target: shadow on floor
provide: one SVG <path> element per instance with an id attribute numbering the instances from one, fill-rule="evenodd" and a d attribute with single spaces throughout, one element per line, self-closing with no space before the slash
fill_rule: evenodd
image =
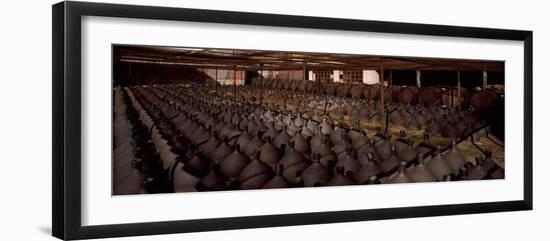
<path id="1" fill-rule="evenodd" d="M 39 227 L 39 229 L 38 227 L 39 231 L 43 233 L 43 234 L 50 235 L 52 234 L 52 231 L 51 227 Z"/>

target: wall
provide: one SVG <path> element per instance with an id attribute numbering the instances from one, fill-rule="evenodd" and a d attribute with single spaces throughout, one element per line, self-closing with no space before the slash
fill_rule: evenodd
<path id="1" fill-rule="evenodd" d="M 411 239 L 438 240 L 549 240 L 548 223 L 550 216 L 550 194 L 547 186 L 549 165 L 547 150 L 550 116 L 547 110 L 547 92 L 550 87 L 547 71 L 550 36 L 546 2 L 542 1 L 475 1 L 465 0 L 460 2 L 387 0 L 364 3 L 360 1 L 346 0 L 335 2 L 282 0 L 278 1 L 168 0 L 164 1 L 136 0 L 137 4 L 168 4 L 184 7 L 323 16 L 427 23 L 502 28 L 527 29 L 534 30 L 534 103 L 535 108 L 534 133 L 534 211 L 468 215 L 304 226 L 156 236 L 113 239 L 118 240 L 309 240 L 339 240 L 343 238 L 367 240 L 407 240 Z M 51 5 L 53 1 L 33 0 L 5 2 L 0 11 L 2 35 L 0 47 L 2 72 L 0 94 L 2 117 L 0 123 L 3 127 L 0 148 L 3 171 L 0 177 L 2 197 L 0 208 L 0 240 L 56 240 L 48 235 L 51 229 L 51 34 Z M 376 9 L 366 15 L 364 9 Z"/>
<path id="2" fill-rule="evenodd" d="M 235 83 L 238 85 L 244 84 L 244 78 L 246 75 L 246 71 L 239 71 L 235 72 L 234 70 L 228 70 L 204 69 L 203 72 L 207 74 L 210 78 L 217 80 L 220 84 L 227 85 L 232 85 Z"/>
<path id="3" fill-rule="evenodd" d="M 278 78 L 282 79 L 283 80 L 303 80 L 304 78 L 304 74 L 303 70 L 291 70 L 289 71 L 278 71 Z"/>
<path id="4" fill-rule="evenodd" d="M 185 68 L 180 66 L 151 64 L 138 64 L 134 63 L 130 64 L 124 63 L 114 63 L 113 68 L 114 82 L 115 86 L 119 84 L 128 85 L 155 84 L 172 84 L 189 83 L 193 81 L 204 81 L 210 79 L 207 75 L 194 68 Z"/>

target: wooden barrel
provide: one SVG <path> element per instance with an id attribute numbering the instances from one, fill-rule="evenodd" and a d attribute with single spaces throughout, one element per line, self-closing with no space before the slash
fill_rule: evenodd
<path id="1" fill-rule="evenodd" d="M 471 105 L 477 110 L 475 111 L 480 111 L 495 107 L 497 105 L 499 97 L 497 93 L 496 92 L 492 90 L 487 89 L 485 90 L 479 91 L 473 94 L 470 99 L 471 101 Z"/>
<path id="2" fill-rule="evenodd" d="M 284 90 L 285 83 L 284 80 L 278 79 L 274 79 L 274 81 L 277 81 L 277 88 L 283 90 Z"/>
<path id="3" fill-rule="evenodd" d="M 279 89 L 284 89 L 284 81 L 277 79 L 272 80 L 276 83 L 276 88 Z"/>
<path id="4" fill-rule="evenodd" d="M 369 100 L 375 100 L 379 99 L 380 94 L 379 87 L 380 89 L 380 85 L 367 85 L 364 89 L 363 95 Z"/>
<path id="5" fill-rule="evenodd" d="M 460 99 L 458 97 L 458 92 L 456 88 L 453 88 L 451 92 L 451 89 L 446 89 L 446 91 L 443 91 L 442 95 L 442 99 L 443 103 L 447 106 L 453 106 L 455 107 L 460 105 L 463 108 L 469 106 L 471 95 L 470 91 L 469 90 L 465 88 L 461 88 Z"/>
<path id="6" fill-rule="evenodd" d="M 394 102 L 399 101 L 400 98 L 399 95 L 402 88 L 402 86 L 394 85 L 392 85 L 391 88 L 392 101 Z"/>
<path id="7" fill-rule="evenodd" d="M 436 87 L 428 87 L 424 88 L 421 88 L 418 95 L 418 100 L 419 104 L 424 105 L 431 105 L 435 102 L 441 97 L 442 93 L 441 89 Z"/>
<path id="8" fill-rule="evenodd" d="M 337 84 L 336 85 L 336 89 L 335 91 L 337 96 L 342 97 L 347 97 L 350 93 L 350 86 L 349 84 L 339 83 Z"/>
<path id="9" fill-rule="evenodd" d="M 278 89 L 283 88 L 279 86 L 282 85 L 278 80 L 274 79 L 266 79 L 266 86 L 267 86 L 272 89 L 276 89 L 276 88 Z"/>
<path id="10" fill-rule="evenodd" d="M 313 81 L 306 81 L 306 91 L 309 92 L 315 92 L 316 90 L 317 82 Z"/>
<path id="11" fill-rule="evenodd" d="M 412 104 L 416 102 L 419 90 L 418 89 L 416 86 L 404 86 L 400 88 L 398 94 L 398 98 L 401 103 L 408 104 Z"/>
<path id="12" fill-rule="evenodd" d="M 283 89 L 288 90 L 290 90 L 291 81 L 289 80 L 281 80 L 283 83 Z"/>
<path id="13" fill-rule="evenodd" d="M 381 86 L 378 84 L 374 84 L 376 85 L 367 85 L 365 88 L 364 92 L 363 92 L 365 97 L 370 100 L 379 100 L 380 98 L 380 90 Z M 390 91 L 388 87 L 384 87 L 384 99 L 385 101 L 389 101 L 389 99 Z"/>
<path id="14" fill-rule="evenodd" d="M 299 80 L 295 81 L 297 82 L 297 88 L 298 86 L 297 90 L 301 92 L 302 92 L 306 91 L 307 81 L 308 80 Z"/>
<path id="15" fill-rule="evenodd" d="M 350 90 L 350 93 L 353 98 L 362 98 L 363 96 L 364 90 L 366 86 L 365 84 L 361 83 L 359 84 L 353 84 Z"/>
<path id="16" fill-rule="evenodd" d="M 266 79 L 260 79 L 256 80 L 258 81 L 258 86 L 262 88 L 266 88 L 267 83 L 268 83 Z"/>
<path id="17" fill-rule="evenodd" d="M 298 88 L 298 80 L 289 80 L 290 84 L 289 82 L 289 89 L 293 91 L 296 91 Z"/>
<path id="18" fill-rule="evenodd" d="M 325 94 L 333 96 L 334 94 L 335 96 L 336 86 L 334 83 L 323 83 L 322 85 L 322 89 Z"/>

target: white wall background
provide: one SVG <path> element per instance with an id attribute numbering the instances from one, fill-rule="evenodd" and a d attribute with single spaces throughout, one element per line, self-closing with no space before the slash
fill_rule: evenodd
<path id="1" fill-rule="evenodd" d="M 237 0 L 230 1 L 218 0 L 157 1 L 147 0 L 112 0 L 108 2 L 179 6 L 183 7 L 273 13 L 381 20 L 534 30 L 534 168 L 534 211 L 439 217 L 287 227 L 186 234 L 165 235 L 152 237 L 120 238 L 116 240 L 228 240 L 236 239 L 243 240 L 335 240 L 346 237 L 351 239 L 372 240 L 378 239 L 391 240 L 399 239 L 454 240 L 470 239 L 475 240 L 548 240 L 548 221 L 550 217 L 550 195 L 546 170 L 550 170 L 550 163 L 547 159 L 545 139 L 549 134 L 547 106 L 546 92 L 550 89 L 547 72 L 550 37 L 550 26 L 547 15 L 548 6 L 542 1 L 476 1 L 464 0 L 459 2 L 390 0 L 365 3 L 353 0 L 327 1 L 301 1 L 285 0 L 269 1 Z M 0 240 L 55 240 L 50 236 L 51 226 L 51 5 L 54 1 L 30 0 L 26 1 L 11 1 L 0 8 L 0 112 L 0 161 L 2 169 L 0 173 Z"/>

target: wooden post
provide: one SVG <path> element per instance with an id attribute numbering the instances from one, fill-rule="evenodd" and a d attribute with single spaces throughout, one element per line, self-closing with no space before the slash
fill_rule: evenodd
<path id="1" fill-rule="evenodd" d="M 420 70 L 416 70 L 416 84 L 418 88 L 421 88 L 421 72 Z"/>
<path id="2" fill-rule="evenodd" d="M 381 61 L 380 66 L 380 102 L 380 110 L 381 114 L 384 114 L 384 87 L 385 89 L 384 82 L 384 71 L 383 64 Z"/>
<path id="3" fill-rule="evenodd" d="M 483 79 L 482 88 L 483 90 L 487 88 L 487 72 L 485 69 L 483 72 Z"/>
<path id="4" fill-rule="evenodd" d="M 128 77 L 131 78 L 132 74 L 132 68 L 131 64 L 128 64 Z"/>
<path id="5" fill-rule="evenodd" d="M 453 89 L 454 88 L 449 88 L 449 91 L 447 92 L 450 92 L 450 100 L 451 104 L 450 107 L 454 106 L 454 101 L 453 94 L 454 96 Z"/>
<path id="6" fill-rule="evenodd" d="M 240 85 L 244 85 L 245 84 L 244 81 L 244 70 L 239 70 L 240 81 Z"/>
<path id="7" fill-rule="evenodd" d="M 260 64 L 260 71 L 261 79 L 265 78 L 263 76 L 263 64 Z"/>
<path id="8" fill-rule="evenodd" d="M 460 111 L 461 107 L 461 81 L 460 70 L 458 70 L 457 73 L 457 90 L 458 108 Z"/>
<path id="9" fill-rule="evenodd" d="M 163 82 L 166 83 L 167 83 L 167 79 L 166 81 L 167 75 L 167 70 L 166 70 L 167 68 L 165 64 L 163 67 Z"/>
<path id="10" fill-rule="evenodd" d="M 216 66 L 215 73 L 215 84 L 214 89 L 215 87 L 215 93 L 217 94 L 218 76 L 218 69 Z"/>
<path id="11" fill-rule="evenodd" d="M 314 78 L 316 82 L 317 93 L 319 94 L 321 91 L 321 87 L 320 78 L 317 77 L 315 73 L 315 71 L 313 72 Z"/>
<path id="12" fill-rule="evenodd" d="M 233 88 L 234 96 L 233 96 L 236 101 L 236 75 L 237 77 L 236 72 L 236 65 L 234 65 L 234 75 Z"/>
<path id="13" fill-rule="evenodd" d="M 135 81 L 132 81 L 132 66 L 129 62 L 128 64 L 128 79 L 125 81 L 130 82 L 134 83 L 133 82 Z M 120 81 L 120 85 L 122 86 L 122 81 Z"/>
<path id="14" fill-rule="evenodd" d="M 306 66 L 307 62 L 304 62 L 303 65 L 303 76 L 304 80 L 308 80 L 308 78 L 306 70 Z"/>
<path id="15" fill-rule="evenodd" d="M 390 90 L 389 101 L 390 105 L 392 103 L 393 91 L 393 79 L 392 81 L 393 77 L 392 70 L 390 70 L 389 85 L 390 86 L 389 88 Z"/>

